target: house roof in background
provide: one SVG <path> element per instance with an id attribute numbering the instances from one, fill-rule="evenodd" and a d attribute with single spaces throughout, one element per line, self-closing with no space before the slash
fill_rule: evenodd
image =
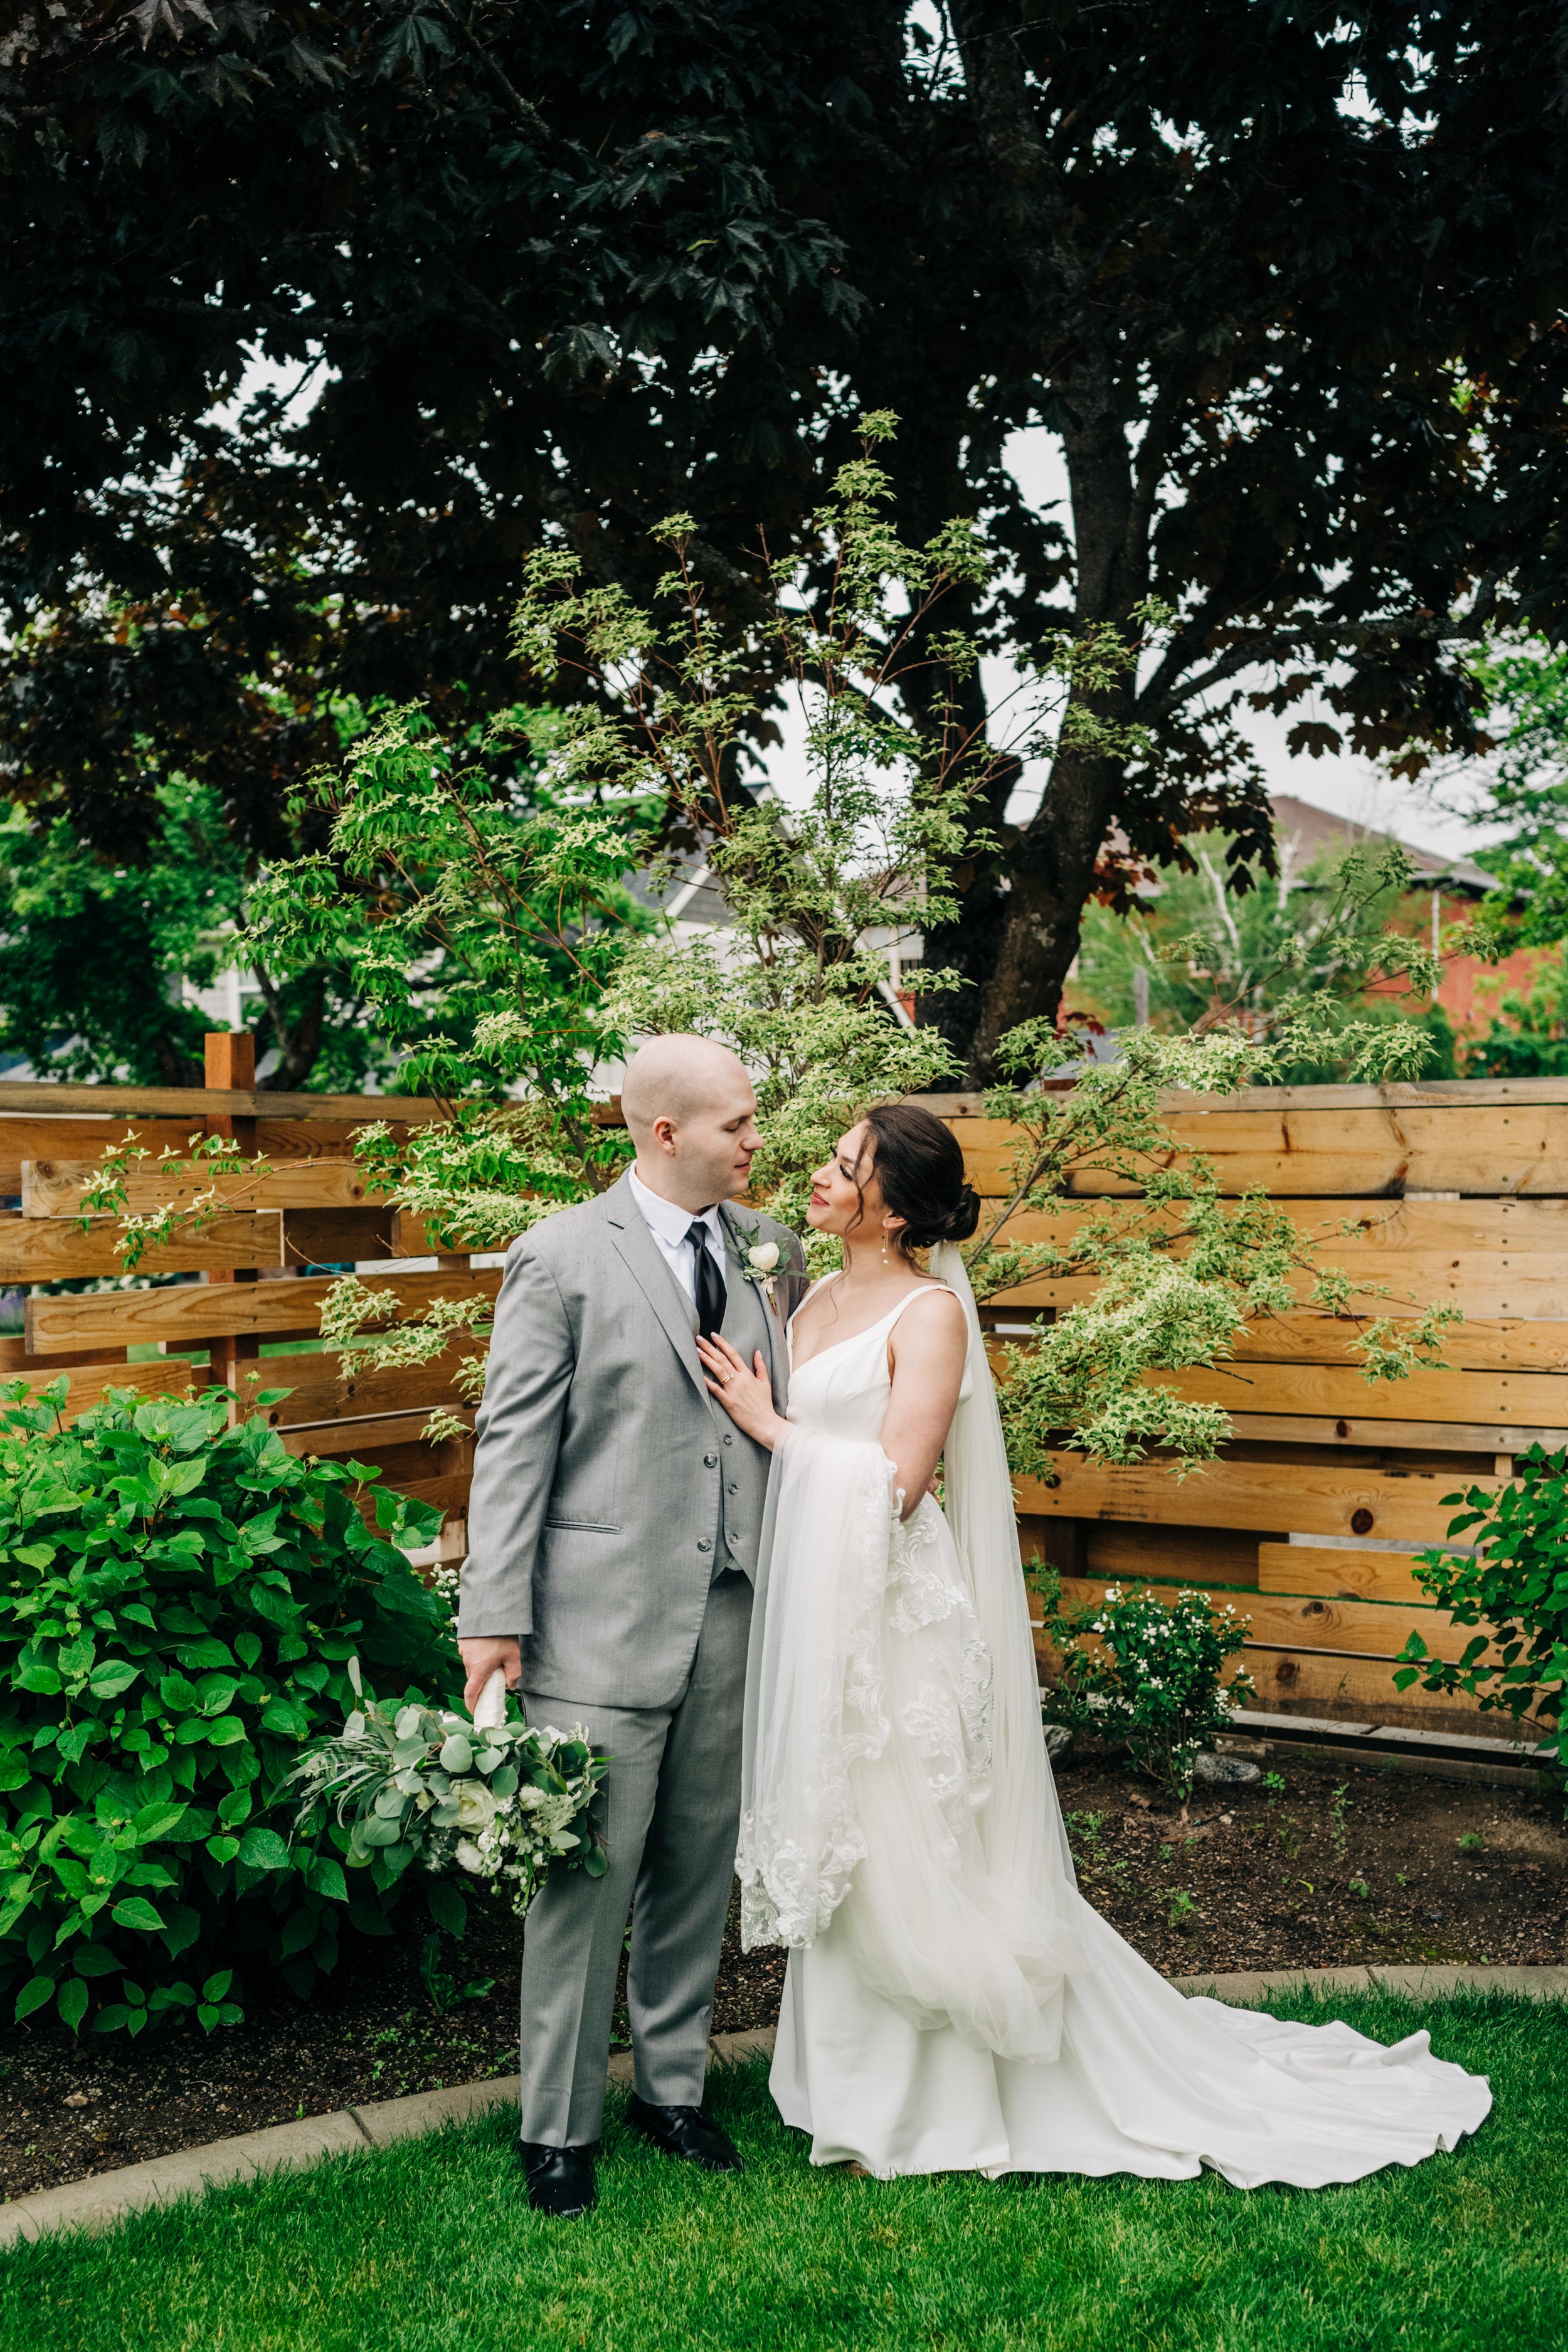
<path id="1" fill-rule="evenodd" d="M 1499 879 L 1465 856 L 1444 856 L 1288 794 L 1271 795 L 1277 841 L 1282 869 L 1289 879 L 1319 856 L 1357 845 L 1379 847 L 1394 842 L 1405 851 L 1420 880 L 1436 884 L 1443 881 L 1464 892 L 1481 895 L 1500 888 Z"/>

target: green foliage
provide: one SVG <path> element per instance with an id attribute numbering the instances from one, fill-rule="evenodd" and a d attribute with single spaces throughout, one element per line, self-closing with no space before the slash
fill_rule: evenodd
<path id="1" fill-rule="evenodd" d="M 137 2032 L 157 2018 L 192 2010 L 205 2027 L 238 2019 L 229 1979 L 247 1954 L 303 1996 L 335 1960 L 342 1916 L 376 1931 L 398 1875 L 385 1855 L 375 1856 L 352 1895 L 344 1874 L 349 1836 L 330 1826 L 314 1845 L 289 1842 L 272 1819 L 305 1747 L 353 1703 L 347 1662 L 361 1654 L 388 1678 L 456 1692 L 461 1677 L 444 1611 L 414 1579 L 397 1542 L 429 1540 L 437 1516 L 425 1506 L 376 1491 L 374 1533 L 354 1503 L 372 1470 L 291 1457 L 262 1418 L 226 1428 L 227 1392 L 211 1390 L 194 1402 L 113 1395 L 68 1431 L 56 1424 L 67 1379 L 29 1406 L 15 1383 L 0 1423 L 0 1962 L 20 2019 L 51 2003 L 68 2027 Z"/>
<path id="2" fill-rule="evenodd" d="M 1540 951 L 1523 983 L 1501 993 L 1485 1036 L 1467 1043 L 1464 1075 L 1504 1078 L 1568 1075 L 1568 652 L 1525 635 L 1499 633 L 1471 665 L 1471 675 L 1486 703 L 1486 724 L 1496 755 L 1484 765 L 1470 761 L 1447 772 L 1457 809 L 1488 835 L 1503 834 L 1475 851 L 1476 862 L 1498 877 L 1500 887 L 1447 942 L 1452 949 L 1499 963 L 1521 948 Z"/>
<path id="3" fill-rule="evenodd" d="M 372 1184 L 402 1209 L 427 1218 L 442 1245 L 481 1250 L 510 1238 L 535 1219 L 609 1182 L 626 1159 L 626 1138 L 597 1124 L 588 1089 L 593 1066 L 620 1045 L 603 992 L 623 950 L 623 933 L 647 919 L 624 887 L 642 821 L 637 803 L 575 790 L 574 775 L 537 774 L 510 719 L 480 739 L 447 740 L 419 708 L 386 712 L 352 751 L 344 776 L 316 775 L 309 791 L 331 826 L 325 850 L 272 866 L 256 884 L 247 908 L 253 939 L 281 969 L 341 958 L 399 1054 L 397 1085 L 443 1097 L 453 1115 L 397 1142 L 383 1123 L 362 1129 L 356 1146 Z M 334 1300 L 332 1328 L 350 1339 L 377 1310 L 352 1286 Z M 437 1316 L 426 1325 L 425 1356 L 384 1352 L 377 1360 L 412 1362 L 440 1351 L 451 1328 Z M 365 1313 L 345 1321 L 351 1298 Z"/>
<path id="4" fill-rule="evenodd" d="M 453 1250 L 488 1249 L 613 1180 L 627 1156 L 626 1138 L 597 1122 L 588 1087 L 595 1063 L 620 1047 L 604 992 L 628 931 L 647 919 L 624 887 L 644 821 L 637 800 L 578 790 L 569 761 L 540 763 L 513 718 L 448 739 L 418 706 L 385 712 L 351 751 L 344 774 L 317 773 L 306 795 L 331 824 L 325 849 L 272 866 L 253 887 L 247 911 L 258 949 L 284 971 L 338 960 L 350 972 L 398 1055 L 397 1086 L 442 1097 L 452 1115 L 397 1140 L 384 1122 L 361 1129 L 355 1146 L 371 1189 L 427 1222 L 433 1241 Z M 424 1317 L 400 1321 L 397 1301 L 347 1276 L 333 1289 L 322 1321 L 324 1336 L 384 1367 L 410 1367 L 438 1356 L 455 1330 L 489 1325 L 482 1302 L 438 1300 Z M 475 1394 L 483 1379 L 481 1359 L 469 1359 Z M 451 1417 L 437 1416 L 429 1433 L 446 1433 Z"/>
<path id="5" fill-rule="evenodd" d="M 903 932 L 917 903 L 928 920 L 952 908 L 946 870 L 973 840 L 973 803 L 1003 754 L 953 725 L 933 737 L 899 715 L 914 676 L 929 701 L 946 709 L 978 654 L 963 632 L 932 635 L 942 604 L 989 568 L 972 527 L 950 522 L 921 547 L 904 542 L 886 515 L 889 478 L 872 452 L 893 433 L 890 416 L 865 417 L 862 457 L 840 468 L 814 523 L 831 583 L 814 607 L 800 566 L 772 566 L 767 628 L 801 711 L 808 790 L 796 801 L 752 800 L 735 784 L 750 698 L 743 670 L 712 629 L 689 518 L 675 517 L 660 530 L 672 555 L 660 612 L 637 612 L 615 593 L 581 589 L 567 554 L 533 570 L 517 623 L 519 646 L 543 678 L 574 667 L 608 715 L 571 732 L 563 753 L 580 787 L 603 775 L 621 790 L 661 794 L 668 829 L 700 840 L 731 919 L 723 932 L 686 941 L 656 937 L 630 944 L 610 992 L 615 1022 L 629 1037 L 689 1028 L 733 1045 L 756 1078 L 764 1141 L 754 1172 L 753 1200 L 787 1223 L 803 1224 L 810 1173 L 868 1101 L 952 1081 L 959 1068 L 939 1034 L 904 1023 L 889 983 L 887 941 Z M 1031 726 L 1041 731 L 1053 699 L 1058 719 L 1076 670 L 1121 659 L 1098 643 L 1056 646 L 1042 668 Z M 953 984 L 947 974 L 922 970 L 919 985 L 928 998 Z"/>
<path id="6" fill-rule="evenodd" d="M 1200 1034 L 1218 1022 L 1240 1023 L 1265 1037 L 1310 1004 L 1320 1014 L 1331 1005 L 1346 1024 L 1415 1019 L 1435 1041 L 1424 1074 L 1454 1076 L 1452 1031 L 1439 1007 L 1418 1011 L 1409 1000 L 1432 996 L 1441 975 L 1422 928 L 1396 929 L 1415 870 L 1398 844 L 1327 854 L 1274 881 L 1224 838 L 1190 844 L 1194 871 L 1166 870 L 1158 896 L 1139 902 L 1123 917 L 1099 903 L 1086 910 L 1074 1000 L 1119 1031 L 1143 1017 L 1161 1031 Z M 1314 1083 L 1340 1066 L 1331 1042 L 1327 1054 L 1281 1059 L 1275 1074 L 1281 1084 Z M 1235 892 L 1237 871 L 1250 877 L 1245 895 Z"/>
<path id="7" fill-rule="evenodd" d="M 492 763 L 518 730 L 509 720 L 488 731 L 478 747 L 445 737 L 416 705 L 384 713 L 352 750 L 345 772 L 318 772 L 303 793 L 330 822 L 326 848 L 269 867 L 251 888 L 247 909 L 251 940 L 282 971 L 345 961 L 374 1007 L 377 1023 L 399 1052 L 398 1084 L 455 1102 L 523 1087 L 535 1101 L 578 1103 L 585 1066 L 612 1044 L 596 1014 L 599 993 L 617 949 L 616 928 L 633 914 L 622 880 L 634 860 L 635 803 L 606 809 L 592 796 L 538 795 L 527 769 L 499 779 Z"/>
<path id="8" fill-rule="evenodd" d="M 1467 1076 L 1511 1077 L 1560 1076 L 1568 1075 L 1568 954 L 1561 949 L 1544 954 L 1523 987 L 1503 992 L 1486 1035 L 1468 1045 L 1464 1061 Z"/>
<path id="9" fill-rule="evenodd" d="M 615 1021 L 630 1037 L 688 1028 L 732 1045 L 755 1076 L 764 1141 L 753 1171 L 753 1199 L 786 1224 L 804 1225 L 812 1173 L 869 1101 L 953 1083 L 962 1072 L 938 1029 L 904 1024 L 889 982 L 888 942 L 957 917 L 952 870 L 985 843 L 975 816 L 998 776 L 1064 738 L 1108 758 L 1146 751 L 1145 738 L 1104 718 L 1097 705 L 1136 663 L 1141 638 L 1095 627 L 1053 634 L 1040 647 L 1003 741 L 964 727 L 958 702 L 980 659 L 973 632 L 943 625 L 950 606 L 991 578 L 991 562 L 973 524 L 951 520 L 919 546 L 902 539 L 889 515 L 891 479 L 879 455 L 894 441 L 896 419 L 876 412 L 861 418 L 862 455 L 839 468 L 811 524 L 824 585 L 801 563 L 769 564 L 770 601 L 763 626 L 800 715 L 807 790 L 796 798 L 752 800 L 735 787 L 752 697 L 743 663 L 713 628 L 690 518 L 672 517 L 657 534 L 671 551 L 658 610 L 637 611 L 616 591 L 580 586 L 575 558 L 564 550 L 536 561 L 518 617 L 518 647 L 544 681 L 574 669 L 604 715 L 566 730 L 562 760 L 580 790 L 602 780 L 621 792 L 662 797 L 667 829 L 700 840 L 731 919 L 721 936 L 631 942 L 610 990 Z M 924 1010 L 961 983 L 929 964 L 911 976 Z M 837 1259 L 810 1235 L 807 1257 L 815 1272 Z M 1163 614 L 1138 614 L 1140 626 L 1158 627 Z"/>
<path id="10" fill-rule="evenodd" d="M 515 628 L 518 648 L 541 683 L 593 688 L 553 729 L 527 805 L 479 766 L 465 767 L 421 713 L 391 713 L 353 752 L 343 784 L 316 784 L 333 827 L 325 853 L 275 867 L 251 898 L 252 924 L 273 961 L 342 953 L 387 1032 L 408 1049 L 399 1077 L 442 1092 L 455 1115 L 398 1140 L 384 1125 L 362 1129 L 355 1147 L 371 1184 L 450 1248 L 489 1248 L 615 1179 L 629 1154 L 628 1139 L 597 1119 L 589 1091 L 595 1065 L 637 1035 L 691 1027 L 735 1044 L 756 1072 L 768 1139 L 755 1197 L 794 1223 L 802 1221 L 809 1173 L 866 1102 L 950 1079 L 956 1066 L 939 1035 L 910 1027 L 891 999 L 887 956 L 866 934 L 898 928 L 964 839 L 973 781 L 995 757 L 984 744 L 955 743 L 938 755 L 883 707 L 913 663 L 906 611 L 929 616 L 956 583 L 984 568 L 970 530 L 954 523 L 920 550 L 903 545 L 882 515 L 888 480 L 869 454 L 892 420 L 868 418 L 864 456 L 843 469 L 817 520 L 838 583 L 820 628 L 803 618 L 795 568 L 778 572 L 767 618 L 811 707 L 809 799 L 800 810 L 754 801 L 734 783 L 752 689 L 718 637 L 682 518 L 654 534 L 668 564 L 652 610 L 614 587 L 583 587 L 571 552 L 552 546 L 530 560 Z M 621 885 L 653 814 L 666 834 L 700 838 L 734 919 L 721 942 L 654 930 Z M 400 1310 L 348 1276 L 334 1288 L 322 1329 L 384 1366 L 426 1360 L 487 1316 L 470 1301 L 439 1301 L 425 1318 L 384 1328 Z M 1058 649 L 1058 665 L 1090 676 L 1126 656 L 1094 642 Z M 973 665 L 973 646 L 957 638 L 943 649 L 944 674 Z"/>
<path id="11" fill-rule="evenodd" d="M 213 792 L 173 780 L 157 789 L 157 824 L 146 866 L 112 865 L 82 843 L 63 815 L 37 827 L 26 809 L 12 804 L 0 825 L 0 1051 L 26 1055 L 41 1076 L 175 1085 L 201 1083 L 204 1014 L 180 1002 L 180 981 L 207 988 L 233 961 L 232 929 L 242 893 L 241 863 Z"/>
<path id="12" fill-rule="evenodd" d="M 833 75 L 853 69 L 854 43 L 797 5 L 729 8 L 704 21 L 665 8 L 654 26 L 532 16 L 514 7 L 454 13 L 307 0 L 291 8 L 170 4 L 26 14 L 0 37 L 0 166 L 12 191 L 5 267 L 25 268 L 0 341 L 11 447 L 29 453 L 0 510 L 0 586 L 18 615 L 0 654 L 16 786 L 30 802 L 68 797 L 80 826 L 121 857 L 143 835 L 152 792 L 148 743 L 220 791 L 248 854 L 290 855 L 280 810 L 292 785 L 332 753 L 337 710 L 351 697 L 372 708 L 427 695 L 453 729 L 512 699 L 501 636 L 520 557 L 553 517 L 587 517 L 613 572 L 637 573 L 643 519 L 680 501 L 700 445 L 705 486 L 735 518 L 724 544 L 736 560 L 763 498 L 768 528 L 790 532 L 811 460 L 795 430 L 817 360 L 778 334 L 785 315 L 816 344 L 859 306 L 803 180 L 799 140 L 822 104 L 801 45 Z"/>
<path id="13" fill-rule="evenodd" d="M 1483 771 L 1462 771 L 1466 814 L 1478 827 L 1506 829 L 1503 839 L 1478 851 L 1478 862 L 1498 876 L 1504 887 L 1486 908 L 1471 934 L 1475 950 L 1500 958 L 1517 945 L 1551 945 L 1568 938 L 1568 651 L 1526 636 L 1498 635 L 1472 665 L 1472 674 L 1487 702 L 1487 724 L 1498 746 L 1495 760 Z"/>
<path id="14" fill-rule="evenodd" d="M 193 1087 L 203 1084 L 203 1038 L 211 1016 L 183 1002 L 182 982 L 205 990 L 237 963 L 253 968 L 260 991 L 247 1008 L 259 1058 L 279 1057 L 262 1084 L 350 1088 L 387 1069 L 385 1054 L 338 964 L 328 963 L 281 975 L 269 971 L 242 938 L 247 862 L 230 833 L 217 790 L 176 776 L 162 778 L 153 790 L 153 821 L 139 856 L 120 863 L 88 845 L 68 815 L 45 817 L 14 803 L 0 824 L 0 1051 L 26 1055 L 41 1076 Z"/>
<path id="15" fill-rule="evenodd" d="M 1228 1602 L 1217 1608 L 1200 1591 L 1184 1590 L 1167 1604 L 1151 1588 L 1135 1594 L 1110 1585 L 1100 1601 L 1047 1620 L 1047 1631 L 1059 1657 L 1060 1677 L 1051 1698 L 1054 1717 L 1100 1738 L 1126 1742 L 1132 1768 L 1155 1781 L 1173 1799 L 1184 1802 L 1191 1790 L 1194 1758 L 1229 1726 L 1230 1709 L 1255 1694 L 1246 1672 L 1232 1676 L 1227 1692 L 1221 1679 L 1227 1661 L 1242 1649 L 1248 1623 Z"/>
<path id="16" fill-rule="evenodd" d="M 184 1156 L 164 1148 L 157 1165 L 176 1160 L 184 1173 L 199 1172 L 210 1181 L 184 1201 L 163 1203 L 150 1213 L 130 1212 L 128 1180 L 153 1154 L 129 1125 L 122 1139 L 103 1146 L 93 1174 L 81 1189 L 79 1229 L 89 1233 L 99 1216 L 114 1215 L 117 1220 L 117 1246 L 126 1274 L 134 1274 L 147 1248 L 165 1245 L 181 1234 L 200 1232 L 220 1215 L 244 1203 L 244 1193 L 224 1189 L 226 1178 L 255 1182 L 273 1172 L 271 1164 L 259 1155 L 247 1160 L 234 1139 L 198 1131 L 188 1136 Z"/>
<path id="17" fill-rule="evenodd" d="M 1416 1580 L 1458 1626 L 1483 1626 L 1457 1662 L 1433 1658 L 1419 1633 L 1410 1634 L 1394 1678 L 1396 1687 L 1474 1696 L 1483 1710 L 1506 1710 L 1517 1724 L 1529 1716 L 1555 1726 L 1562 1715 L 1568 1673 L 1568 1452 L 1549 1453 L 1535 1444 L 1515 1458 L 1515 1479 L 1495 1492 L 1477 1486 L 1443 1500 L 1466 1506 L 1447 1528 L 1450 1538 L 1465 1537 L 1474 1548 L 1464 1552 L 1427 1551 L 1415 1561 Z"/>

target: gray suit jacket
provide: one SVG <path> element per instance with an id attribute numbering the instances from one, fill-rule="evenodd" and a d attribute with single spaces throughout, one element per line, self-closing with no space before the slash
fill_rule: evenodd
<path id="1" fill-rule="evenodd" d="M 725 1565 L 754 1574 L 771 1455 L 742 1434 L 708 1393 L 694 1341 L 695 1312 L 660 1254 L 625 1177 L 604 1195 L 547 1218 L 511 1246 L 500 1295 L 478 1433 L 458 1633 L 522 1639 L 524 1688 L 601 1706 L 657 1707 L 674 1703 L 689 1677 L 711 1579 Z M 721 1213 L 730 1238 L 724 1333 L 748 1360 L 758 1347 L 771 1365 L 775 1402 L 782 1411 L 788 1380 L 784 1322 L 805 1286 L 799 1240 L 772 1220 L 727 1203 Z M 742 1272 L 745 1244 L 753 1237 L 781 1244 L 777 1313 Z"/>

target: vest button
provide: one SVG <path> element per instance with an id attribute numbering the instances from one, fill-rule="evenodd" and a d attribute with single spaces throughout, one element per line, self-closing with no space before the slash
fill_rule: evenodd
<path id="1" fill-rule="evenodd" d="M 722 1437 L 722 1444 L 726 1446 L 732 1444 L 733 1441 L 732 1433 L 725 1433 Z"/>
<path id="2" fill-rule="evenodd" d="M 728 1482 L 726 1489 L 727 1493 L 732 1496 L 738 1493 L 738 1484 L 735 1482 Z"/>
<path id="3" fill-rule="evenodd" d="M 712 1548 L 711 1540 L 704 1538 L 698 1541 L 697 1548 L 700 1553 L 709 1553 Z"/>
<path id="4" fill-rule="evenodd" d="M 710 1453 L 704 1455 L 703 1460 L 704 1466 L 709 1467 L 718 1466 L 720 1456 L 715 1453 Z"/>

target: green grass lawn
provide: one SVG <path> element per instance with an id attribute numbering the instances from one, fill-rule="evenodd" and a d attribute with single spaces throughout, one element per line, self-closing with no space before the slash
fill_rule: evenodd
<path id="1" fill-rule="evenodd" d="M 525 2209 L 506 2117 L 147 2213 L 97 2239 L 77 2235 L 15 2248 L 0 2273 L 0 2343 L 19 2352 L 270 2352 L 273 2347 L 351 2352 L 491 2352 L 491 2347 L 652 2352 L 691 2347 L 1063 2348 L 1077 2352 L 1554 2352 L 1568 2337 L 1568 2009 L 1481 1996 L 1419 2008 L 1390 1998 L 1278 2006 L 1279 2014 L 1341 2017 L 1386 2041 L 1426 2022 L 1439 2053 L 1490 2074 L 1498 2104 L 1480 2133 L 1456 2154 L 1329 2191 L 1235 2190 L 1211 2176 L 1185 2183 L 951 2177 L 883 2184 L 810 2168 L 800 2138 L 777 2125 L 760 2065 L 715 2080 L 712 2101 L 748 2159 L 744 2178 L 710 2181 L 646 2149 L 612 2113 L 604 2144 L 599 2210 L 584 2223 L 551 2225 Z"/>

